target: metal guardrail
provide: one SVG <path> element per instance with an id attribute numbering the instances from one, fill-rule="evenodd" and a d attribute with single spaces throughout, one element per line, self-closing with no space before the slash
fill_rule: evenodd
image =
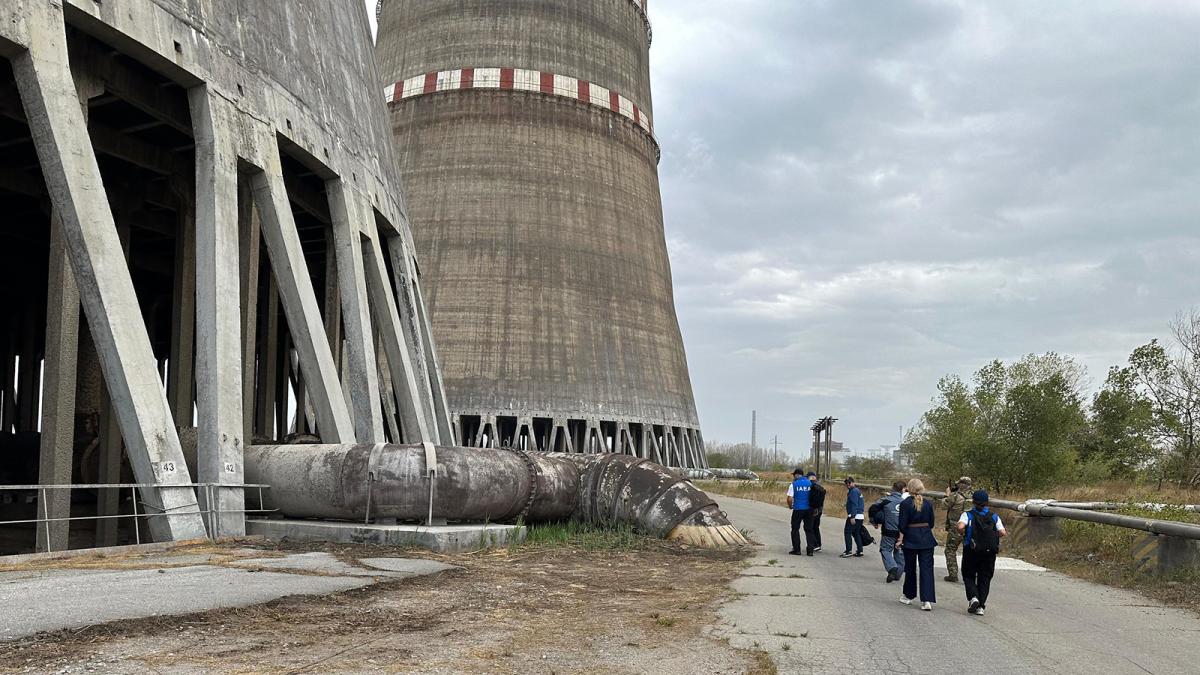
<path id="1" fill-rule="evenodd" d="M 179 509 L 151 511 L 156 507 L 138 500 L 138 490 L 142 488 L 188 488 L 202 491 L 203 501 L 196 504 L 205 522 L 210 538 L 219 531 L 221 514 L 233 514 L 270 513 L 276 510 L 263 508 L 263 489 L 270 489 L 270 485 L 260 484 L 183 483 L 175 484 L 120 483 L 105 484 L 4 485 L 0 485 L 0 492 L 38 492 L 38 518 L 28 519 L 0 520 L 0 526 L 26 524 L 43 524 L 89 520 L 97 521 L 115 519 L 132 518 L 136 543 L 141 544 L 139 518 L 161 517 L 173 515 Z M 123 514 L 59 517 L 44 517 L 48 490 L 80 490 L 84 489 L 130 489 L 133 513 Z M 211 507 L 216 503 L 216 492 L 222 489 L 255 489 L 258 493 L 259 509 L 216 509 Z M 50 526 L 40 528 L 45 532 L 46 552 L 52 551 Z M 140 503 L 142 511 L 137 510 Z"/>
<path id="2" fill-rule="evenodd" d="M 1055 517 L 1071 520 L 1096 523 L 1139 530 L 1161 535 L 1200 540 L 1200 525 L 1175 521 L 1152 519 L 1074 508 L 1070 508 L 1055 504 L 1053 500 L 1029 500 L 1022 502 L 995 499 L 989 501 L 989 506 L 1015 511 L 1036 517 Z M 859 487 L 869 488 L 889 492 L 892 486 L 859 483 Z M 927 490 L 922 494 L 936 498 L 942 498 L 946 496 L 945 492 Z"/>

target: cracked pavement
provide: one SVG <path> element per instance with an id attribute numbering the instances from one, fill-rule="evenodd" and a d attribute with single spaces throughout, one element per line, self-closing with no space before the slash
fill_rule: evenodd
<path id="1" fill-rule="evenodd" d="M 1185 610 L 1167 607 L 1135 593 L 1085 582 L 1017 560 L 998 560 L 986 617 L 967 616 L 963 585 L 941 581 L 945 573 L 941 547 L 935 553 L 938 603 L 931 613 L 898 603 L 902 583 L 885 584 L 877 543 L 867 548 L 863 558 L 837 558 L 842 549 L 842 519 L 824 517 L 822 532 L 824 548 L 813 557 L 789 555 L 788 510 L 777 506 L 719 495 L 720 504 L 737 527 L 751 530 L 755 540 L 765 543 L 732 587 L 741 595 L 720 608 L 722 623 L 712 629 L 715 636 L 728 638 L 735 647 L 766 650 L 782 673 L 840 673 L 975 672 L 982 666 L 987 673 L 1194 673 L 1200 663 L 1200 618 Z"/>

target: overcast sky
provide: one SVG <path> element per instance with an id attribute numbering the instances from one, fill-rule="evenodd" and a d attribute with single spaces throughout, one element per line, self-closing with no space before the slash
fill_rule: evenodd
<path id="1" fill-rule="evenodd" d="M 677 305 L 703 430 L 709 441 L 748 441 L 751 408 L 759 410 L 759 444 L 776 434 L 787 451 L 808 445 L 812 420 L 826 414 L 840 418 L 834 437 L 857 449 L 891 443 L 927 409 L 940 375 L 968 375 L 991 359 L 1051 350 L 1074 355 L 1088 367 L 1094 385 L 1137 345 L 1164 334 L 1170 317 L 1200 299 L 1200 2 L 1010 1 L 652 0 L 655 127 L 664 151 L 660 170 Z"/>

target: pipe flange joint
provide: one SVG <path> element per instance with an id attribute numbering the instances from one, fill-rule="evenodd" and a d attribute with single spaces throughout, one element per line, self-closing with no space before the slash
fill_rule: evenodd
<path id="1" fill-rule="evenodd" d="M 530 485 L 529 493 L 521 510 L 517 516 L 517 520 L 524 521 L 528 514 L 538 494 L 537 467 L 528 452 L 514 447 L 502 446 L 499 449 L 513 453 L 520 457 L 527 469 Z"/>

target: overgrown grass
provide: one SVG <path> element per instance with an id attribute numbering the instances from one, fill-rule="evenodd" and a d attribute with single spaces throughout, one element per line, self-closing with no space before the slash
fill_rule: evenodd
<path id="1" fill-rule="evenodd" d="M 651 537 L 634 530 L 632 526 L 625 524 L 606 526 L 575 521 L 529 525 L 525 545 L 577 548 L 588 551 L 623 551 L 645 549 L 650 543 Z"/>

